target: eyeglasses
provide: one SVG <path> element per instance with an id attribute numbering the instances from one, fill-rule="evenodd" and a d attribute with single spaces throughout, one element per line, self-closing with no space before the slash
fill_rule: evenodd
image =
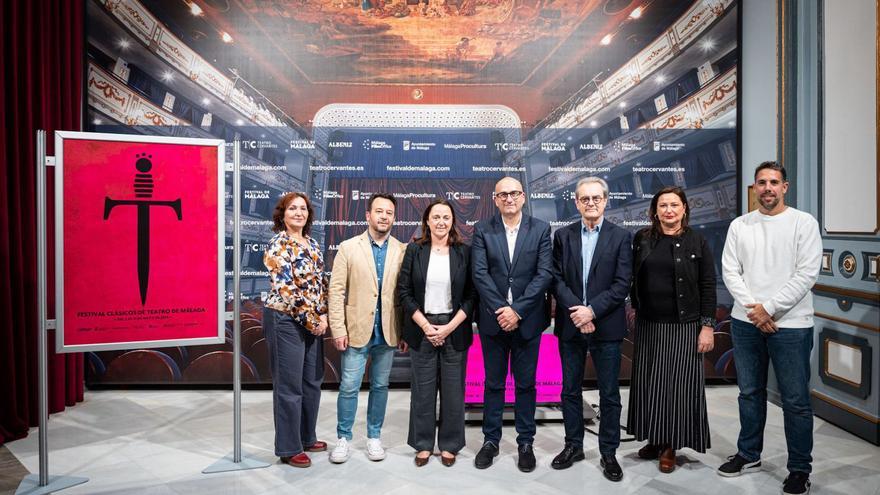
<path id="1" fill-rule="evenodd" d="M 584 196 L 577 199 L 578 202 L 585 206 L 591 203 L 595 204 L 599 204 L 605 200 L 604 196 Z"/>
<path id="2" fill-rule="evenodd" d="M 506 192 L 501 192 L 495 193 L 495 198 L 499 198 L 503 201 L 505 201 L 509 198 L 515 200 L 519 199 L 524 194 L 523 191 L 512 191 L 508 192 L 504 191 Z"/>

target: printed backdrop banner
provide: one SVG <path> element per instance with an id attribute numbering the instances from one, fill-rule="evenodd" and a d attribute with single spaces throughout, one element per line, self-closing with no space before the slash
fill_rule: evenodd
<path id="1" fill-rule="evenodd" d="M 366 230 L 365 210 L 372 193 L 394 193 L 399 205 L 392 235 L 405 242 L 419 234 L 422 210 L 436 198 L 451 201 L 465 242 L 470 242 L 475 223 L 497 213 L 492 197 L 495 182 L 505 175 L 519 179 L 527 196 L 525 212 L 558 228 L 580 220 L 573 198 L 576 182 L 590 175 L 604 178 L 611 189 L 605 219 L 634 232 L 650 223 L 647 210 L 654 193 L 666 186 L 681 186 L 689 197 L 690 225 L 707 239 L 720 273 L 720 257 L 728 226 L 739 210 L 738 82 L 740 1 L 732 0 L 583 1 L 579 0 L 234 0 L 227 1 L 95 0 L 87 3 L 86 129 L 114 133 L 220 139 L 241 142 L 241 209 L 242 366 L 244 382 L 271 383 L 268 347 L 262 327 L 262 307 L 271 285 L 262 257 L 271 236 L 272 214 L 276 201 L 288 191 L 307 192 L 314 208 L 312 235 L 322 247 L 328 271 L 340 242 Z M 88 383 L 119 383 L 118 369 L 128 369 L 130 381 L 145 383 L 229 383 L 225 375 L 209 372 L 211 359 L 229 359 L 233 346 L 229 337 L 221 345 L 156 349 L 180 372 L 161 375 L 142 373 L 129 356 L 111 352 L 89 355 Z M 715 350 L 707 355 L 706 378 L 732 380 L 735 375 L 729 330 L 732 299 L 719 278 Z M 551 326 L 545 330 L 539 367 L 545 376 L 539 393 L 552 398 L 555 349 Z M 339 383 L 341 357 L 329 339 L 324 342 L 324 384 Z M 621 381 L 630 379 L 636 314 L 628 307 L 629 332 L 622 345 Z M 232 225 L 225 225 L 225 284 L 227 311 L 232 307 Z M 395 355 L 390 382 L 406 386 L 412 377 L 407 353 Z M 478 355 L 469 362 L 469 401 L 480 386 Z M 232 214 L 231 188 L 226 188 L 225 210 Z M 593 367 L 587 362 L 584 380 L 595 379 Z"/>
<path id="2" fill-rule="evenodd" d="M 223 141 L 77 133 L 58 133 L 56 194 L 60 220 L 59 257 L 64 268 L 59 271 L 58 300 L 61 304 L 59 346 L 64 351 L 131 348 L 222 342 L 222 239 Z"/>
<path id="3" fill-rule="evenodd" d="M 374 178 L 384 177 L 407 178 L 468 178 L 491 177 L 498 174 L 481 174 L 474 171 L 474 166 L 487 165 L 500 161 L 500 153 L 493 153 L 494 147 L 491 138 L 492 133 L 500 135 L 500 131 L 480 130 L 432 129 L 411 130 L 403 129 L 334 129 L 332 136 L 338 140 L 328 142 L 331 164 L 352 164 L 363 165 L 351 170 L 335 170 L 332 175 L 336 177 L 351 177 Z"/>

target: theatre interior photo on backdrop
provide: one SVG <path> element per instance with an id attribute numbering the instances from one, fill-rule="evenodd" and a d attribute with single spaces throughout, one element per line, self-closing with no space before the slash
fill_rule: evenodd
<path id="1" fill-rule="evenodd" d="M 528 195 L 524 211 L 557 229 L 581 218 L 573 200 L 576 181 L 586 176 L 601 176 L 611 188 L 605 218 L 634 232 L 649 224 L 647 210 L 652 194 L 668 185 L 686 188 L 691 211 L 690 224 L 709 241 L 718 273 L 727 226 L 739 211 L 737 97 L 739 53 L 738 2 L 733 0 L 655 0 L 634 11 L 628 1 L 524 0 L 399 0 L 367 3 L 348 0 L 215 0 L 204 12 L 196 3 L 155 0 L 104 0 L 86 2 L 86 130 L 95 132 L 222 139 L 227 141 L 226 159 L 231 162 L 233 140 L 241 143 L 242 378 L 245 383 L 270 383 L 268 347 L 262 332 L 262 309 L 270 282 L 262 260 L 271 233 L 273 204 L 287 191 L 307 191 L 314 206 L 313 236 L 323 248 L 328 272 L 340 242 L 366 230 L 364 215 L 370 194 L 390 191 L 399 202 L 392 235 L 405 242 L 419 236 L 421 211 L 434 199 L 447 199 L 457 208 L 459 230 L 468 243 L 475 223 L 494 214 L 493 186 L 504 175 L 518 178 Z M 86 356 L 88 385 L 230 383 L 231 325 L 228 321 L 225 344 L 89 352 Z M 704 359 L 709 381 L 734 382 L 735 372 L 730 335 L 731 297 L 718 277 L 715 347 Z M 558 355 L 542 355 L 539 402 L 558 402 L 560 372 Z M 339 383 L 339 355 L 329 339 L 324 343 L 325 384 Z M 620 379 L 629 380 L 633 353 L 635 312 L 628 308 L 630 331 L 624 342 Z M 409 357 L 398 352 L 392 368 L 391 384 L 409 385 Z M 231 309 L 232 226 L 226 225 L 226 292 Z M 479 402 L 482 378 L 469 372 L 469 400 Z M 543 348 L 556 349 L 552 326 L 545 330 Z M 231 219 L 231 175 L 226 176 L 226 209 Z M 471 368 L 479 371 L 479 346 L 471 346 Z M 595 369 L 588 363 L 584 380 L 595 380 Z"/>

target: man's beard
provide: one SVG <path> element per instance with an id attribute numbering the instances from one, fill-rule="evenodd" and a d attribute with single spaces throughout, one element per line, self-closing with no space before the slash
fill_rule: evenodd
<path id="1" fill-rule="evenodd" d="M 761 202 L 766 210 L 773 210 L 779 203 L 779 196 L 769 196 L 767 197 L 762 197 Z"/>

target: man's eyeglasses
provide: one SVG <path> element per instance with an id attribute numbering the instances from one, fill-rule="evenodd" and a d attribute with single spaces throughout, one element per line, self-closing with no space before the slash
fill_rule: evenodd
<path id="1" fill-rule="evenodd" d="M 495 198 L 499 198 L 503 201 L 505 201 L 509 198 L 515 200 L 517 200 L 524 195 L 523 191 L 508 191 L 510 192 L 504 191 L 506 192 L 501 192 L 495 193 Z"/>
<path id="2" fill-rule="evenodd" d="M 599 205 L 605 199 L 604 196 L 600 196 L 584 196 L 577 199 L 577 201 L 586 206 L 591 203 Z"/>

